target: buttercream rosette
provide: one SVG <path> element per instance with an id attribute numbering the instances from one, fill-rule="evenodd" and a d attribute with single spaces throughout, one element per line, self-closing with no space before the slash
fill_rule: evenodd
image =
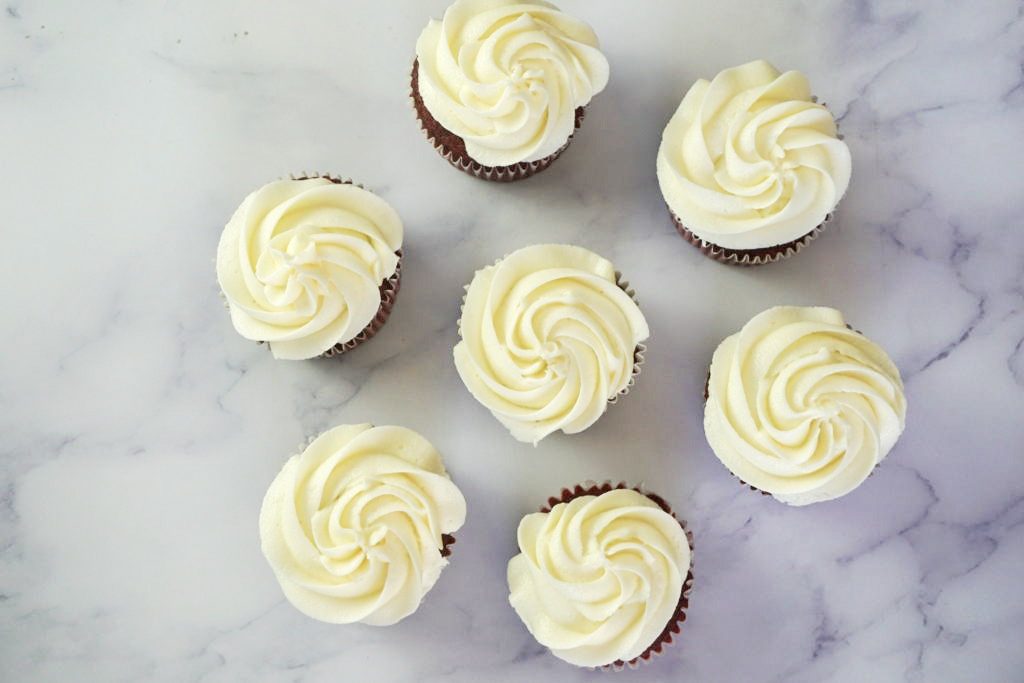
<path id="1" fill-rule="evenodd" d="M 322 621 L 341 624 L 359 622 L 372 625 L 391 625 L 413 613 L 445 568 L 454 533 L 465 523 L 466 501 L 445 470 L 440 454 L 426 439 L 406 427 L 361 425 L 339 425 L 316 438 L 299 454 L 288 460 L 267 491 L 260 513 L 259 527 L 262 549 L 288 600 L 304 614 Z"/>
<path id="2" fill-rule="evenodd" d="M 812 96 L 807 77 L 795 70 L 782 73 L 763 60 L 724 70 L 711 81 L 700 79 L 690 88 L 664 130 L 657 158 L 658 183 L 675 225 L 684 238 L 714 260 L 741 265 L 758 265 L 794 255 L 818 235 L 847 189 L 851 172 L 850 150 L 840 137 L 832 114 Z"/>
<path id="3" fill-rule="evenodd" d="M 400 288 L 403 227 L 397 212 L 384 200 L 364 188 L 330 174 L 303 174 L 269 183 L 247 196 L 224 228 L 217 250 L 217 277 L 236 331 L 248 339 L 268 344 L 276 359 L 303 359 L 340 354 L 370 339 L 387 321 Z"/>
<path id="4" fill-rule="evenodd" d="M 751 319 L 739 332 L 725 339 L 714 353 L 710 371 L 704 417 L 705 434 L 714 453 L 730 471 L 744 483 L 790 505 L 804 505 L 839 498 L 858 487 L 891 450 L 905 427 L 906 401 L 899 371 L 882 348 L 848 326 L 840 312 L 832 308 L 783 306 L 769 309 Z"/>
<path id="5" fill-rule="evenodd" d="M 692 561 L 692 535 L 663 498 L 642 489 L 620 485 L 587 483 L 563 490 L 539 511 L 522 518 L 517 535 L 520 553 L 511 559 L 507 569 L 511 604 L 533 636 L 559 658 L 578 666 L 617 670 L 633 668 L 659 654 L 674 641 L 684 622 L 693 582 Z"/>
<path id="6" fill-rule="evenodd" d="M 458 327 L 461 339 L 453 351 L 456 368 L 467 389 L 520 441 L 536 444 L 552 432 L 579 433 L 595 423 L 618 397 L 627 393 L 640 371 L 649 330 L 634 293 L 608 260 L 582 247 L 567 245 L 535 245 L 518 250 L 476 273 L 467 290 Z"/>
<path id="7" fill-rule="evenodd" d="M 482 179 L 502 181 L 520 180 L 546 168 L 564 151 L 582 120 L 585 106 L 607 85 L 609 68 L 593 30 L 585 23 L 560 11 L 556 6 L 542 0 L 457 0 L 446 10 L 441 21 L 431 19 L 417 41 L 410 93 L 420 124 L 434 148 L 455 167 Z"/>

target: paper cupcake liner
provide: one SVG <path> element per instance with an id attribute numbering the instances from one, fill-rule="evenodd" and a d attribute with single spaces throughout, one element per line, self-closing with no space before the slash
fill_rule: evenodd
<path id="1" fill-rule="evenodd" d="M 497 182 L 510 182 L 525 179 L 547 168 L 567 149 L 573 138 L 576 130 L 580 129 L 585 113 L 584 107 L 577 108 L 575 112 L 575 123 L 573 132 L 562 147 L 542 159 L 531 162 L 521 162 L 506 166 L 485 166 L 474 160 L 467 153 L 463 139 L 445 128 L 434 118 L 426 107 L 419 92 L 418 83 L 418 59 L 414 61 L 411 73 L 409 97 L 421 129 L 434 149 L 455 168 L 480 179 Z"/>
<path id="2" fill-rule="evenodd" d="M 441 556 L 445 558 L 451 556 L 452 552 L 451 547 L 456 543 L 456 539 L 454 535 L 445 533 L 446 534 L 442 534 L 442 548 L 440 551 Z"/>
<path id="3" fill-rule="evenodd" d="M 644 343 L 639 343 L 634 350 L 634 365 L 629 379 L 625 387 L 609 399 L 609 404 L 613 405 L 618 403 L 619 399 L 626 396 L 635 385 L 641 373 L 647 347 Z M 621 272 L 617 271 L 615 273 L 617 286 L 625 292 L 639 308 L 640 306 L 635 290 L 631 287 L 629 282 L 623 278 Z"/>
<path id="4" fill-rule="evenodd" d="M 359 346 L 375 336 L 388 320 L 400 290 L 403 250 L 399 248 L 396 252 L 398 260 L 394 274 L 382 282 L 379 288 L 381 302 L 376 314 L 367 326 L 354 337 L 344 342 L 339 342 L 324 352 L 318 357 L 327 358 L 338 356 Z M 314 178 L 324 178 L 336 184 L 350 184 L 365 190 L 363 185 L 355 183 L 350 178 L 344 178 L 330 173 L 302 171 L 288 176 L 293 180 L 302 180 Z"/>
<path id="5" fill-rule="evenodd" d="M 678 518 L 663 497 L 645 490 L 640 486 L 630 486 L 624 482 L 614 483 L 609 479 L 600 484 L 593 481 L 588 481 L 570 488 L 563 488 L 559 495 L 548 498 L 547 503 L 539 511 L 547 514 L 556 504 L 567 503 L 576 498 L 589 495 L 600 495 L 616 489 L 631 489 L 645 496 L 678 521 L 685 533 L 691 552 L 690 566 L 684 580 L 675 612 L 658 637 L 646 650 L 637 657 L 628 661 L 619 660 L 597 668 L 607 671 L 621 671 L 626 668 L 634 669 L 663 653 L 679 633 L 685 619 L 694 580 L 693 561 L 694 542 L 692 533 L 684 520 Z"/>
<path id="6" fill-rule="evenodd" d="M 628 383 L 618 392 L 607 400 L 610 405 L 617 404 L 621 398 L 626 396 L 634 386 L 641 373 L 648 347 L 643 343 L 638 343 L 634 350 L 634 363 Z M 615 271 L 616 281 L 617 286 L 624 291 L 639 308 L 640 306 L 635 290 L 631 287 L 629 282 L 623 279 L 620 271 Z M 469 284 L 465 285 L 458 319 L 456 323 L 461 340 L 462 315 L 468 291 Z M 507 253 L 505 256 L 495 261 L 493 265 L 496 265 L 509 256 Z"/>
<path id="7" fill-rule="evenodd" d="M 718 262 L 744 267 L 762 265 L 779 261 L 795 255 L 820 235 L 832 218 L 832 214 L 827 215 L 823 222 L 808 233 L 794 241 L 771 247 L 748 250 L 736 250 L 722 247 L 699 237 L 683 225 L 682 220 L 668 207 L 669 213 L 677 230 L 682 237 L 706 256 Z"/>

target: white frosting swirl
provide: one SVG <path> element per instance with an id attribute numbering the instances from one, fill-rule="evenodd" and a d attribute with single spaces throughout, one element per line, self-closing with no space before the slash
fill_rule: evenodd
<path id="1" fill-rule="evenodd" d="M 905 427 L 906 402 L 898 370 L 881 347 L 847 327 L 841 313 L 828 307 L 775 307 L 756 315 L 737 333 L 724 340 L 713 355 L 704 420 L 706 436 L 717 457 L 740 479 L 790 505 L 802 505 L 838 498 L 856 488 L 892 448 Z"/>
<path id="2" fill-rule="evenodd" d="M 649 336 L 648 324 L 634 301 L 618 285 L 612 263 L 585 248 L 567 245 L 537 245 L 520 249 L 495 264 L 477 272 L 467 290 L 460 326 L 461 340 L 454 349 L 455 366 L 468 389 L 520 441 L 536 443 L 557 429 L 569 434 L 580 432 L 594 423 L 607 409 L 608 402 L 628 385 L 633 370 L 636 347 Z"/>
<path id="3" fill-rule="evenodd" d="M 533 636 L 558 657 L 574 665 L 596 667 L 636 658 L 652 645 L 674 616 L 692 558 L 687 537 L 679 522 L 646 496 L 629 489 L 616 489 L 598 496 L 582 496 L 555 506 L 550 513 L 537 513 L 525 516 L 517 529 L 520 552 L 508 563 L 510 602 Z"/>
<path id="4" fill-rule="evenodd" d="M 355 338 L 373 319 L 381 305 L 380 285 L 396 272 L 403 235 L 402 223 L 393 208 L 373 193 L 351 184 L 336 184 L 325 178 L 282 180 L 267 184 L 246 197 L 224 229 L 217 251 L 217 278 L 226 297 L 235 329 L 246 339 L 268 342 L 275 358 L 304 359 L 318 356 L 335 345 Z"/>
<path id="5" fill-rule="evenodd" d="M 851 161 L 849 149 L 838 137 L 833 115 L 822 105 L 814 103 L 806 76 L 793 70 L 782 74 L 764 60 L 721 71 L 712 81 L 698 80 L 689 90 L 665 129 L 657 159 L 658 178 L 665 201 L 687 229 L 702 239 L 722 247 L 743 250 L 770 247 L 799 239 L 821 224 L 845 193 L 850 179 Z"/>
<path id="6" fill-rule="evenodd" d="M 598 39 L 588 24 L 560 12 L 555 6 L 541 0 L 514 2 L 507 0 L 457 0 L 446 10 L 442 21 L 431 20 L 416 42 L 419 92 L 427 109 L 444 128 L 464 139 L 468 155 L 484 166 L 504 166 L 543 159 L 563 146 L 575 130 L 575 109 L 584 106 L 606 86 L 609 73 L 608 62 L 598 49 Z"/>
<path id="7" fill-rule="evenodd" d="M 362 425 L 339 425 L 316 438 L 303 453 L 290 458 L 268 489 L 259 517 L 262 548 L 288 600 L 309 617 L 332 623 L 392 624 L 414 612 L 447 563 L 442 556 L 442 535 L 459 529 L 465 520 L 465 501 L 459 489 L 450 481 L 437 450 L 420 435 L 403 427 Z"/>

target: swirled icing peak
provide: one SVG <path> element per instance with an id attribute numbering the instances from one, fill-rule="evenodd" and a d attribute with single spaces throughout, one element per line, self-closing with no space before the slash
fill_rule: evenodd
<path id="1" fill-rule="evenodd" d="M 713 355 L 704 418 L 705 434 L 716 455 L 738 478 L 788 504 L 801 505 L 838 498 L 857 487 L 892 448 L 905 427 L 906 402 L 899 372 L 882 348 L 848 327 L 840 312 L 831 308 L 786 306 L 768 309 L 750 320 L 740 331 L 724 340 Z"/>
<path id="2" fill-rule="evenodd" d="M 691 550 L 681 523 L 646 496 L 631 489 L 616 489 L 597 496 L 587 495 L 554 506 L 549 513 L 533 513 L 523 518 L 517 531 L 520 553 L 510 560 L 507 573 L 512 606 L 538 642 L 550 649 L 556 656 L 575 665 L 595 667 L 636 658 L 657 640 L 663 630 L 673 618 L 691 562 Z"/>
<path id="3" fill-rule="evenodd" d="M 371 322 L 381 306 L 380 285 L 396 273 L 404 227 L 395 211 L 378 196 L 355 185 L 335 183 L 326 178 L 275 181 L 256 190 L 243 201 L 223 231 L 218 248 L 216 272 L 236 329 L 246 339 L 268 342 L 275 358 L 304 359 L 318 356 L 335 345 L 353 339 Z"/>
<path id="4" fill-rule="evenodd" d="M 564 13 L 543 0 L 457 0 L 445 11 L 442 21 L 431 20 L 418 39 L 416 47 L 419 73 L 418 87 L 425 106 L 444 128 L 464 139 L 468 155 L 481 164 L 494 167 L 539 160 L 559 150 L 574 132 L 576 108 L 585 106 L 607 83 L 609 72 L 608 62 L 599 50 L 597 37 L 587 24 Z"/>
<path id="5" fill-rule="evenodd" d="M 465 520 L 465 502 L 460 490 L 450 481 L 437 450 L 420 435 L 403 427 L 362 425 L 337 426 L 318 437 L 300 454 L 289 459 L 268 490 L 260 514 L 261 546 L 289 602 L 310 617 L 332 623 L 392 624 L 414 612 L 427 592 L 433 586 L 447 562 L 442 556 L 442 535 L 459 529 Z"/>
<path id="6" fill-rule="evenodd" d="M 796 71 L 781 73 L 765 61 L 756 61 L 720 72 L 711 82 L 699 80 L 691 87 L 664 130 L 656 162 L 660 188 L 670 209 L 690 231 L 704 240 L 726 248 L 745 250 L 786 244 L 813 231 L 836 206 L 848 187 L 851 170 L 850 149 L 838 138 L 834 118 L 825 107 L 813 101 L 807 77 Z"/>
<path id="7" fill-rule="evenodd" d="M 569 434 L 580 432 L 594 423 L 607 409 L 608 402 L 627 386 L 633 372 L 636 348 L 649 334 L 647 323 L 635 301 L 618 285 L 612 263 L 585 248 L 567 245 L 537 245 L 520 249 L 495 264 L 477 272 L 467 290 L 460 326 L 461 340 L 454 349 L 455 366 L 468 389 L 520 441 L 536 443 L 557 429 Z"/>

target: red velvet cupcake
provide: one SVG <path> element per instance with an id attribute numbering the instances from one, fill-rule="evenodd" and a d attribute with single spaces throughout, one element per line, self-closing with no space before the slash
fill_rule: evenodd
<path id="1" fill-rule="evenodd" d="M 545 169 L 565 150 L 583 119 L 585 106 L 608 83 L 608 62 L 598 49 L 597 37 L 587 24 L 564 13 L 549 3 L 536 1 L 455 0 L 440 21 L 432 19 L 418 38 L 411 78 L 411 98 L 422 129 L 432 145 L 452 166 L 484 180 L 517 181 Z"/>
<path id="2" fill-rule="evenodd" d="M 577 666 L 617 670 L 633 668 L 661 653 L 681 630 L 692 586 L 692 535 L 662 497 L 625 484 L 589 483 L 564 490 L 539 512 L 525 516 L 517 529 L 520 552 L 507 565 L 511 604 L 535 638 L 559 658 Z"/>
<path id="3" fill-rule="evenodd" d="M 403 227 L 397 212 L 381 198 L 352 181 L 328 174 L 304 173 L 266 184 L 245 198 L 223 230 L 217 253 L 217 276 L 236 330 L 247 339 L 268 344 L 277 359 L 303 359 L 339 355 L 371 339 L 387 322 L 400 289 Z"/>
<path id="4" fill-rule="evenodd" d="M 773 262 L 796 254 L 819 235 L 848 187 L 851 171 L 851 153 L 839 134 L 832 113 L 812 96 L 808 79 L 798 71 L 781 72 L 765 61 L 756 61 L 722 71 L 711 81 L 700 79 L 690 88 L 664 130 L 657 160 L 659 185 L 675 227 L 682 237 L 712 259 L 729 264 L 748 266 Z"/>

